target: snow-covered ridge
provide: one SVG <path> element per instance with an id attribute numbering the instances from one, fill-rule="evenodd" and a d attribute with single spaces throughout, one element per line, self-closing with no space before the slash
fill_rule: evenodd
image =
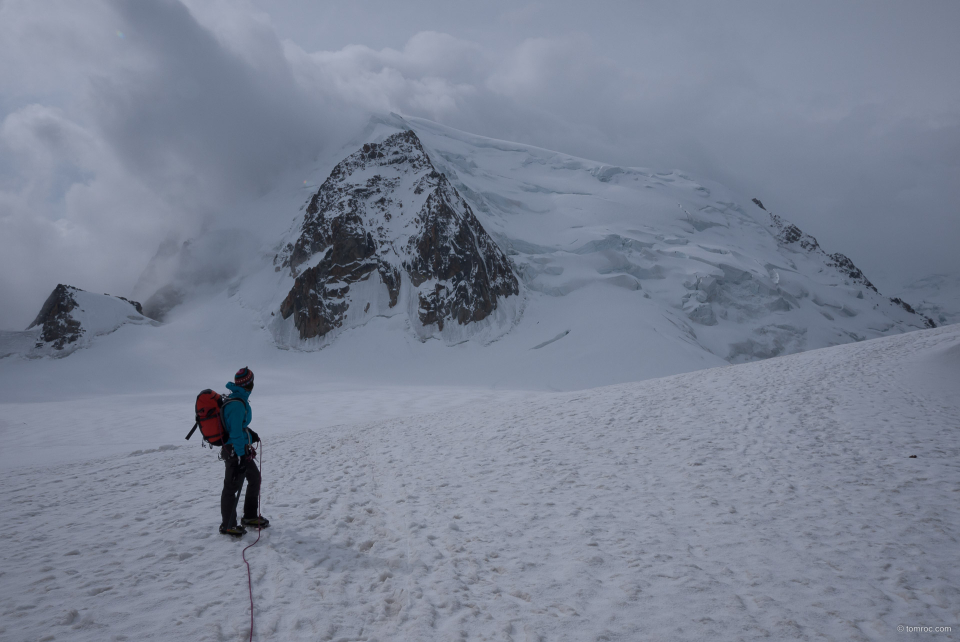
<path id="1" fill-rule="evenodd" d="M 59 284 L 45 302 L 33 323 L 24 332 L 0 332 L 0 358 L 14 354 L 30 357 L 51 356 L 65 356 L 80 348 L 89 346 L 96 337 L 111 333 L 126 324 L 158 324 L 143 315 L 141 306 L 138 302 L 106 294 L 98 295 L 70 286 Z"/>
<path id="2" fill-rule="evenodd" d="M 734 194 L 721 185 L 694 180 L 683 173 L 610 166 L 541 149 L 475 137 L 419 119 L 407 119 L 439 167 L 476 210 L 481 221 L 509 254 L 529 291 L 551 297 L 565 297 L 580 289 L 612 286 L 621 290 L 620 298 L 638 300 L 641 315 L 660 314 L 671 320 L 681 340 L 689 341 L 730 362 L 740 362 L 932 326 L 931 322 L 900 302 L 882 296 L 850 259 L 839 253 L 827 254 L 815 239 L 762 206 L 761 201 Z"/>

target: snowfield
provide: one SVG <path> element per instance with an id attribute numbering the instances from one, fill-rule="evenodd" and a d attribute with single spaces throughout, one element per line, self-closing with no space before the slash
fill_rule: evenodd
<path id="1" fill-rule="evenodd" d="M 474 394 L 426 413 L 414 403 L 406 415 L 329 426 L 318 409 L 315 422 L 277 430 L 259 410 L 271 402 L 253 392 L 254 426 L 263 437 L 264 512 L 274 523 L 247 554 L 252 569 L 256 640 L 885 640 L 954 639 L 960 632 L 960 425 L 960 326 L 948 326 L 745 364 L 584 391 Z M 257 534 L 237 542 L 216 534 L 222 466 L 211 451 L 181 441 L 176 445 L 98 459 L 78 458 L 53 465 L 6 465 L 0 474 L 6 530 L 0 541 L 0 637 L 4 640 L 246 640 L 249 620 L 246 572 L 240 552 Z M 106 421 L 111 409 L 88 402 L 78 423 Z M 897 626 L 953 626 L 952 634 L 897 633 Z M 169 414 L 193 402 L 171 396 Z M 50 424 L 51 435 L 71 427 Z M 309 394 L 298 403 L 313 409 Z"/>

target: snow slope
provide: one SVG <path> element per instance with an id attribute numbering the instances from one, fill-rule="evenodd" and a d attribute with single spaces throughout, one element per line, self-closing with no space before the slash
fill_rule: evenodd
<path id="1" fill-rule="evenodd" d="M 274 524 L 250 552 L 258 640 L 602 640 L 905 639 L 896 626 L 957 626 L 960 621 L 960 517 L 955 496 L 960 489 L 960 404 L 955 393 L 960 377 L 960 327 L 949 326 L 757 362 L 590 390 L 480 398 L 426 414 L 323 427 L 323 410 L 306 394 L 284 400 L 302 429 L 278 434 L 262 413 L 254 423 L 263 439 L 264 506 Z M 0 635 L 4 640 L 247 639 L 247 577 L 239 553 L 252 537 L 234 543 L 216 534 L 221 467 L 213 454 L 194 445 L 134 451 L 127 456 L 0 471 L 7 529 L 0 541 Z M 90 407 L 77 424 L 109 419 L 111 406 Z M 272 402 L 259 386 L 252 397 L 254 412 Z M 949 635 L 908 635 L 909 639 L 950 639 Z M 73 426 L 50 425 L 52 436 Z"/>

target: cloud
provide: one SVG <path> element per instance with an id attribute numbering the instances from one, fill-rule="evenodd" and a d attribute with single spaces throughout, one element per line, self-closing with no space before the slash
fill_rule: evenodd
<path id="1" fill-rule="evenodd" d="M 595 51 L 589 38 L 582 36 L 561 39 L 535 38 L 525 40 L 514 50 L 503 57 L 494 73 L 487 79 L 486 84 L 491 90 L 524 102 L 546 105 L 562 109 L 572 102 L 598 102 L 618 83 L 624 81 L 630 76 L 612 61 L 604 58 Z M 589 95 L 590 100 L 586 101 L 575 99 Z"/>
<path id="2" fill-rule="evenodd" d="M 17 64 L 0 66 L 11 90 L 0 104 L 26 102 L 5 114 L 0 132 L 0 310 L 0 328 L 23 326 L 56 283 L 66 281 L 81 288 L 127 294 L 161 241 L 171 235 L 189 236 L 218 219 L 233 206 L 267 191 L 281 173 L 315 155 L 339 128 L 363 121 L 362 117 L 329 101 L 320 103 L 296 82 L 278 39 L 267 27 L 243 21 L 217 33 L 201 24 L 182 3 L 170 1 L 140 2 L 118 1 L 85 4 L 86 11 L 77 11 L 74 3 L 63 3 L 47 18 L 48 7 L 25 2 L 3 4 L 1 40 L 15 45 L 3 48 L 4 58 Z M 54 42 L 52 53 L 43 46 Z"/>
<path id="3" fill-rule="evenodd" d="M 36 305 L 3 305 L 7 327 L 17 328 L 56 283 L 68 281 L 98 291 L 106 289 L 120 293 L 129 286 L 123 279 L 110 279 L 125 266 L 138 263 L 139 253 L 151 244 L 164 225 L 175 224 L 179 213 L 154 196 L 154 192 L 131 175 L 96 134 L 68 119 L 60 109 L 31 104 L 7 116 L 0 127 L 0 153 L 10 164 L 0 185 L 0 296 L 6 302 L 28 302 Z"/>
<path id="4" fill-rule="evenodd" d="M 378 51 L 362 45 L 351 45 L 339 51 L 306 52 L 292 42 L 285 42 L 285 52 L 299 83 L 307 90 L 312 90 L 319 99 L 333 95 L 348 104 L 373 112 L 400 112 L 438 119 L 455 114 L 466 106 L 478 94 L 478 87 L 489 73 L 490 62 L 479 46 L 441 33 L 421 32 L 413 36 L 401 51 L 388 48 Z"/>
<path id="5" fill-rule="evenodd" d="M 291 162 L 315 153 L 323 137 L 324 112 L 316 110 L 297 86 L 277 42 L 253 37 L 258 53 L 255 65 L 226 47 L 181 4 L 172 2 L 115 2 L 117 12 L 127 30 L 127 40 L 135 40 L 151 64 L 92 80 L 91 99 L 100 133 L 134 171 L 159 191 L 172 192 L 177 198 L 195 198 L 202 193 L 214 208 L 223 196 L 240 188 L 245 195 L 261 194 Z"/>
<path id="6" fill-rule="evenodd" d="M 413 8 L 392 3 L 332 4 L 322 10 L 292 1 L 255 5 L 246 0 L 107 0 L 91 2 L 6 0 L 0 10 L 0 328 L 26 325 L 52 286 L 65 280 L 83 288 L 127 294 L 163 239 L 186 239 L 221 220 L 233 206 L 268 190 L 283 173 L 362 126 L 369 114 L 392 111 L 431 119 L 477 134 L 528 143 L 610 163 L 682 169 L 756 196 L 818 238 L 827 249 L 847 253 L 879 284 L 936 271 L 960 271 L 960 256 L 952 246 L 960 235 L 960 90 L 946 64 L 960 56 L 951 28 L 959 12 L 953 4 L 906 7 L 873 5 L 869 20 L 855 7 L 815 3 L 785 7 L 762 3 L 612 3 L 608 6 L 500 3 L 488 11 L 431 1 Z M 316 26 L 298 33 L 342 34 L 345 45 L 312 47 L 277 35 L 285 21 L 301 26 L 304 14 L 317 17 Z"/>

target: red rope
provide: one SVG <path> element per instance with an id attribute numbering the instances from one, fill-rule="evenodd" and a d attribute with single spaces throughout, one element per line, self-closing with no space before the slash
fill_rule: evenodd
<path id="1" fill-rule="evenodd" d="M 253 631 L 254 619 L 253 610 L 254 606 L 252 592 L 252 583 L 250 566 L 245 556 L 246 551 L 253 546 L 259 541 L 261 534 L 261 528 L 258 523 L 258 537 L 254 542 L 243 549 L 242 554 L 243 561 L 246 565 L 248 574 L 248 586 L 250 601 L 250 633 L 249 640 L 252 642 L 253 636 Z M 262 457 L 263 443 L 261 439 L 259 458 L 260 462 L 261 484 L 260 489 L 258 489 L 258 517 L 262 517 L 260 510 L 260 499 L 262 488 Z"/>

